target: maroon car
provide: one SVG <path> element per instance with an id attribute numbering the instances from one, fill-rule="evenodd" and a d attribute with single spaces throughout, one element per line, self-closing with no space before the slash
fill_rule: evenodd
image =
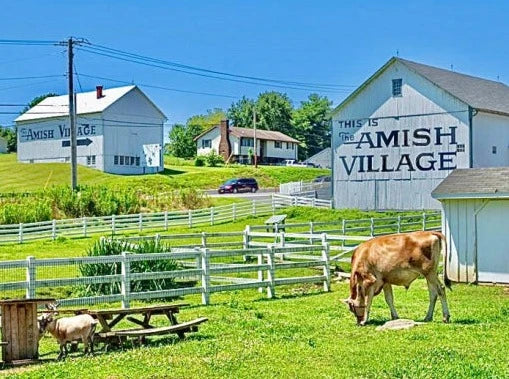
<path id="1" fill-rule="evenodd" d="M 252 192 L 256 192 L 258 189 L 258 184 L 254 178 L 241 178 L 237 179 L 231 179 L 227 181 L 222 185 L 218 188 L 218 193 L 225 193 Z"/>

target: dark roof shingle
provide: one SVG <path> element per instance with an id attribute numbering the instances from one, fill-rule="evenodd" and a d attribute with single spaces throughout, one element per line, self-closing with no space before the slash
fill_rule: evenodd
<path id="1" fill-rule="evenodd" d="M 437 186 L 432 192 L 432 197 L 439 199 L 444 198 L 463 198 L 474 197 L 476 198 L 485 196 L 494 197 L 498 195 L 505 197 L 509 197 L 509 167 L 495 167 L 491 168 L 456 169 Z"/>
<path id="2" fill-rule="evenodd" d="M 509 114 L 509 87 L 503 83 L 499 82 L 472 76 L 411 61 L 399 58 L 394 59 L 403 64 L 443 89 L 472 107 L 481 110 L 498 113 Z"/>

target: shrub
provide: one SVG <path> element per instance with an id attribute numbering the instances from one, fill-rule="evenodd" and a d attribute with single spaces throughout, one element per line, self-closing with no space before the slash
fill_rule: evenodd
<path id="1" fill-rule="evenodd" d="M 141 254 L 155 254 L 169 251 L 169 246 L 154 240 L 147 240 L 134 244 L 124 240 L 115 240 L 101 239 L 88 248 L 86 252 L 86 256 L 93 257 L 104 256 L 119 255 L 124 251 Z M 158 272 L 159 271 L 171 271 L 181 269 L 180 264 L 170 259 L 162 260 L 151 260 L 130 262 L 130 273 Z M 93 264 L 80 264 L 79 271 L 82 276 L 91 277 L 105 275 L 117 275 L 121 274 L 121 263 L 95 263 Z M 163 290 L 175 288 L 176 284 L 174 278 L 167 278 L 165 279 L 156 279 L 131 281 L 131 292 L 137 292 Z M 116 294 L 120 293 L 120 282 L 90 284 L 81 288 L 81 294 L 84 296 L 94 296 Z"/>
<path id="2" fill-rule="evenodd" d="M 209 167 L 215 167 L 220 164 L 224 164 L 224 160 L 222 156 L 217 154 L 214 150 L 211 150 L 211 152 L 205 156 L 205 159 Z"/>
<path id="3" fill-rule="evenodd" d="M 197 156 L 194 162 L 194 165 L 198 167 L 201 167 L 205 165 L 205 157 L 203 156 Z"/>

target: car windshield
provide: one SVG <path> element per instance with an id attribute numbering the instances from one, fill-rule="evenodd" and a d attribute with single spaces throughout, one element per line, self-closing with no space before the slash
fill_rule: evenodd
<path id="1" fill-rule="evenodd" d="M 237 180 L 238 179 L 231 179 L 227 181 L 223 184 L 227 185 L 231 185 L 236 184 Z"/>

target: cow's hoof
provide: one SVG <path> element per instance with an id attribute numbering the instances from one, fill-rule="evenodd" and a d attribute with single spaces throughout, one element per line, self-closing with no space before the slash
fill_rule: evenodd
<path id="1" fill-rule="evenodd" d="M 432 320 L 432 318 L 430 317 L 425 317 L 423 321 L 426 322 L 431 322 Z"/>
<path id="2" fill-rule="evenodd" d="M 446 315 L 448 316 L 444 316 L 443 321 L 445 323 L 449 323 L 450 321 L 450 315 Z"/>

